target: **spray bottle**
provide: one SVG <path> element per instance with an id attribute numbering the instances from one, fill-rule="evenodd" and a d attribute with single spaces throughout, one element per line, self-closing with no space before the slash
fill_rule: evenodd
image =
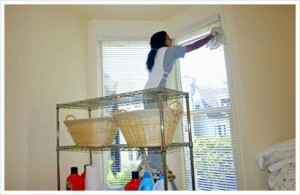
<path id="1" fill-rule="evenodd" d="M 124 189 L 126 190 L 124 191 L 134 190 L 138 190 L 141 180 L 139 178 L 139 172 L 137 171 L 132 171 L 132 179 L 126 184 Z"/>
<path id="2" fill-rule="evenodd" d="M 71 174 L 67 177 L 66 186 L 66 190 L 83 190 L 83 183 L 82 179 L 78 173 L 78 168 L 76 167 L 71 167 Z"/>
<path id="3" fill-rule="evenodd" d="M 151 191 L 153 189 L 154 183 L 148 171 L 145 171 L 144 174 L 143 178 L 139 186 L 138 190 L 141 191 Z"/>
<path id="4" fill-rule="evenodd" d="M 159 180 L 154 184 L 153 191 L 164 191 L 165 190 L 164 185 L 164 177 L 161 173 L 159 176 Z"/>

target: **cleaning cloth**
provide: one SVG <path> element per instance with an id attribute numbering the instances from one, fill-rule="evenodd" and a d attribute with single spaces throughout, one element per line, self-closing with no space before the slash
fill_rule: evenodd
<path id="1" fill-rule="evenodd" d="M 212 28 L 210 33 L 215 35 L 206 45 L 206 47 L 212 49 L 210 50 L 216 49 L 222 45 L 222 44 L 226 44 L 225 35 L 223 29 L 220 27 L 214 27 Z"/>

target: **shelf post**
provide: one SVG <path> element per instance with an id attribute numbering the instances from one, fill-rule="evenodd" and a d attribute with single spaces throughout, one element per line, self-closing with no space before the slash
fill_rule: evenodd
<path id="1" fill-rule="evenodd" d="M 195 183 L 195 179 L 194 166 L 193 149 L 192 135 L 191 124 L 190 112 L 189 101 L 189 95 L 187 92 L 185 95 L 186 102 L 187 116 L 188 131 L 189 143 L 190 160 L 191 170 L 192 187 L 193 192 L 194 191 L 196 190 Z"/>
<path id="2" fill-rule="evenodd" d="M 59 107 L 57 104 L 56 109 L 56 145 L 57 161 L 57 190 L 60 190 L 60 163 L 59 163 L 60 161 L 59 150 L 60 152 L 59 148 L 60 144 L 59 141 L 60 137 L 59 132 L 60 134 L 59 130 L 60 132 L 59 127 L 60 129 L 59 120 Z"/>
<path id="3" fill-rule="evenodd" d="M 162 166 L 164 177 L 164 184 L 165 190 L 168 190 L 167 170 L 166 155 L 165 135 L 164 122 L 163 105 L 163 95 L 161 91 L 159 91 L 158 94 L 159 112 L 160 116 L 160 120 L 161 136 L 161 152 L 162 162 Z"/>
<path id="4" fill-rule="evenodd" d="M 89 157 L 90 165 L 92 165 L 92 148 L 89 148 Z M 91 117 L 91 110 L 93 109 L 89 108 L 88 109 L 88 115 L 90 119 Z"/>

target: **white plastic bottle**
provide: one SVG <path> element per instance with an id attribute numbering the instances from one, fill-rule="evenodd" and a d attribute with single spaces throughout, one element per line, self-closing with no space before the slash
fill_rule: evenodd
<path id="1" fill-rule="evenodd" d="M 159 180 L 154 184 L 153 191 L 164 191 L 165 190 L 164 185 L 164 176 L 163 175 L 159 175 Z"/>

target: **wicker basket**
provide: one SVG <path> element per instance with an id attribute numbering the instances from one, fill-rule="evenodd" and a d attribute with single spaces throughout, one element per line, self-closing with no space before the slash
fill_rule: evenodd
<path id="1" fill-rule="evenodd" d="M 112 115 L 117 125 L 120 129 L 129 147 L 142 147 L 161 146 L 161 137 L 160 118 L 159 109 L 147 109 L 145 110 L 140 110 L 124 112 L 117 112 Z M 165 141 L 165 145 L 169 145 L 173 142 L 174 133 L 178 125 L 178 123 L 182 113 L 182 109 L 178 109 L 166 108 L 164 111 L 164 119 Z"/>
<path id="2" fill-rule="evenodd" d="M 65 120 L 64 122 L 67 127 L 69 132 L 71 135 L 76 146 L 93 147 L 104 146 L 108 146 L 112 144 L 117 130 L 117 127 L 112 117 L 110 116 L 99 117 L 95 118 L 83 119 L 77 119 L 73 116 L 72 115 L 68 115 Z M 70 120 L 71 117 L 74 120 Z"/>

